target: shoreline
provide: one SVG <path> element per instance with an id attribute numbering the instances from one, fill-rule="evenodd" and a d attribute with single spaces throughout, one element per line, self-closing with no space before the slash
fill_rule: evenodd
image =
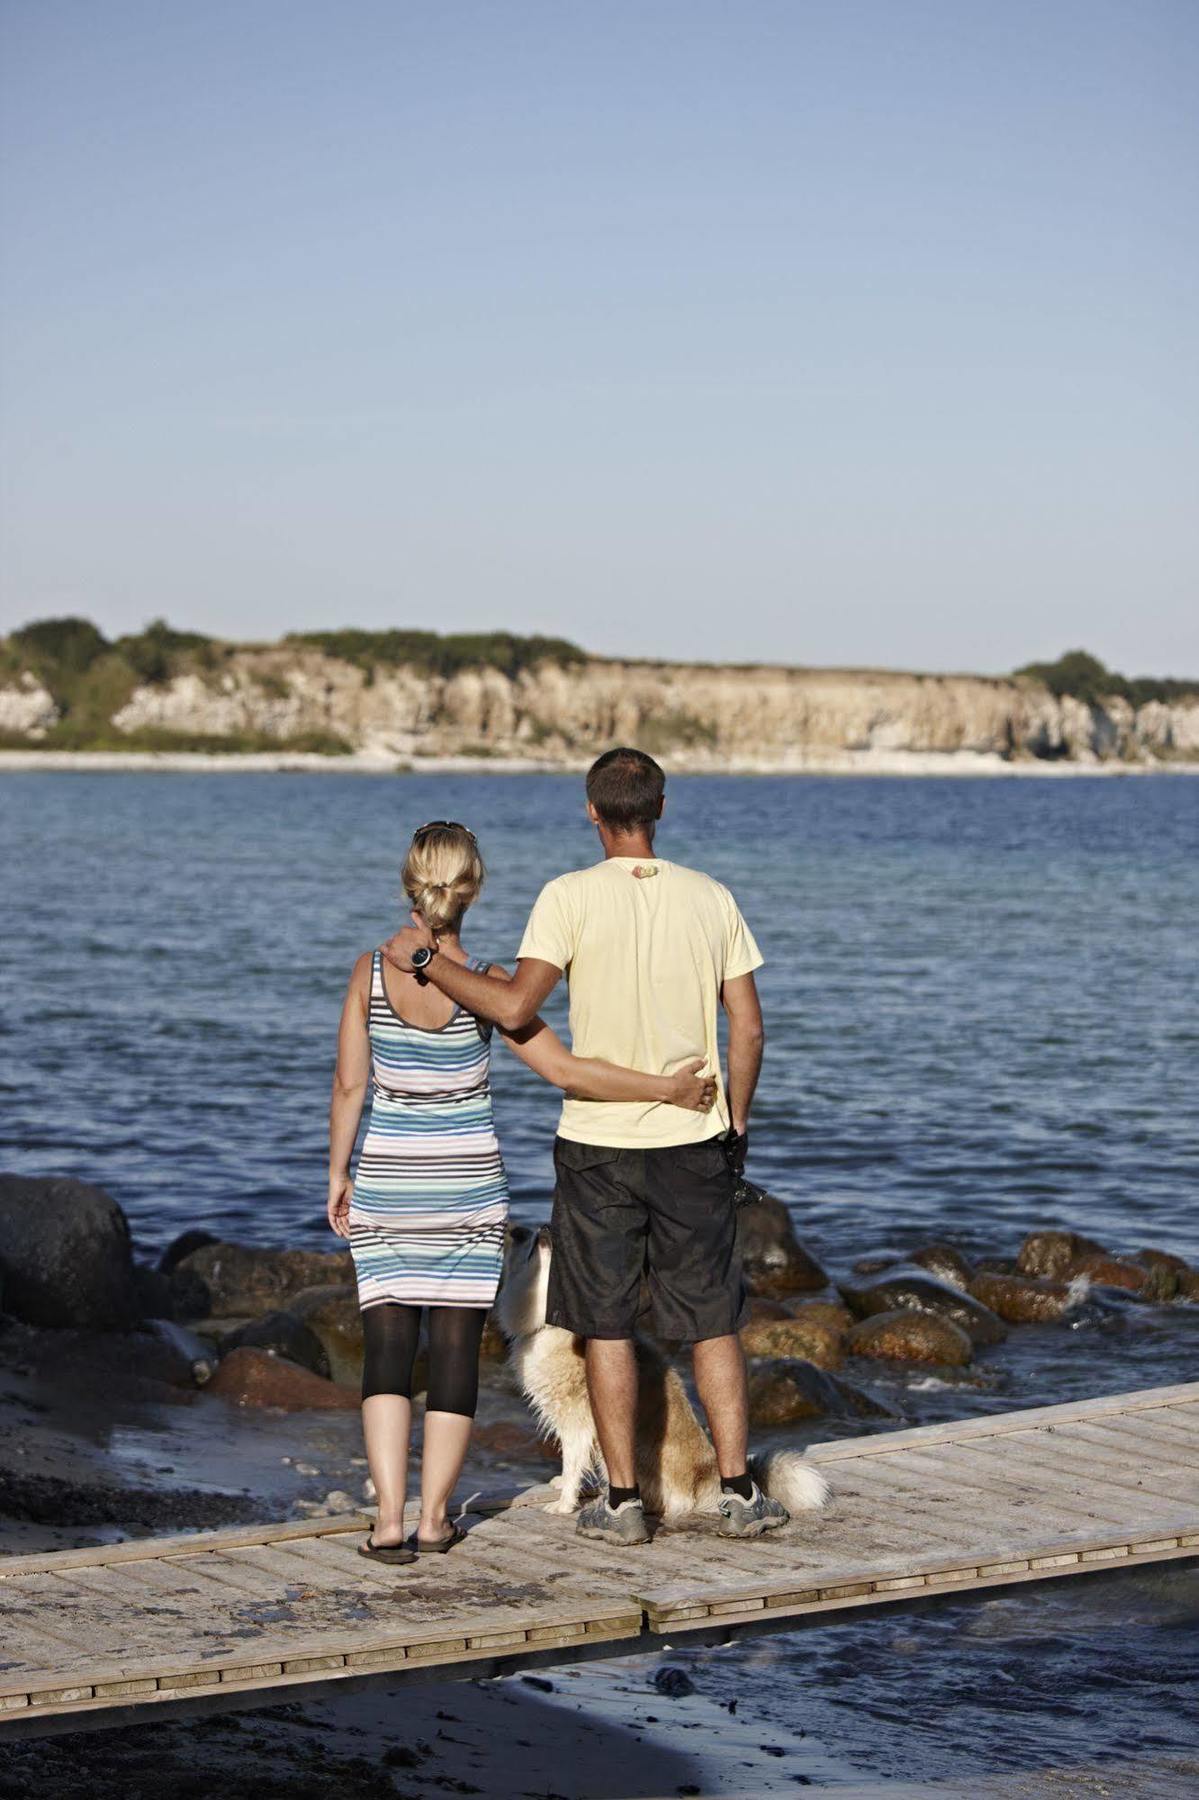
<path id="1" fill-rule="evenodd" d="M 340 757 L 316 752 L 80 751 L 30 749 L 0 751 L 0 773 L 63 772 L 120 773 L 311 773 L 350 775 L 580 774 L 589 768 L 592 757 L 553 759 L 448 754 L 408 757 L 360 752 Z M 1199 775 L 1199 762 L 1138 762 L 1067 759 L 1010 761 L 993 752 L 952 751 L 846 750 L 782 758 L 662 759 L 669 774 L 744 776 L 758 775 L 932 777 L 978 779 Z"/>

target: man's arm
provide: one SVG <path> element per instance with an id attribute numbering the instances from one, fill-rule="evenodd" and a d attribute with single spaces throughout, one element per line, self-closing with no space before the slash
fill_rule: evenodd
<path id="1" fill-rule="evenodd" d="M 732 1126 L 741 1138 L 747 1135 L 749 1114 L 761 1067 L 765 1037 L 760 1004 L 753 973 L 748 973 L 725 981 L 721 991 L 721 999 L 728 1018 L 727 1092 Z"/>
<path id="2" fill-rule="evenodd" d="M 563 971 L 551 963 L 532 958 L 521 959 L 511 980 L 495 978 L 469 969 L 437 953 L 422 971 L 430 982 L 466 1011 L 492 1022 L 508 1032 L 519 1031 L 536 1017 L 544 1002 L 560 978 Z M 411 951 L 422 945 L 434 946 L 432 935 L 419 927 L 407 927 L 382 946 L 384 957 L 405 972 L 412 972 Z"/>

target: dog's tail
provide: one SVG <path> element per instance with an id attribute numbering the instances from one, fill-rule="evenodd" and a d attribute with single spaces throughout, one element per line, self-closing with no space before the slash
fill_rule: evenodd
<path id="1" fill-rule="evenodd" d="M 750 1471 L 757 1483 L 767 1495 L 782 1502 L 790 1512 L 819 1509 L 826 1504 L 830 1493 L 828 1484 L 821 1472 L 800 1453 L 793 1451 L 775 1451 L 750 1458 Z"/>

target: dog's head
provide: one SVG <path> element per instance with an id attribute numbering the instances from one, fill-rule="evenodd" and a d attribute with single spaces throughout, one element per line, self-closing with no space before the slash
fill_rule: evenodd
<path id="1" fill-rule="evenodd" d="M 548 1281 L 552 1246 L 548 1227 L 535 1228 L 514 1224 L 509 1226 L 506 1239 L 502 1279 L 495 1308 L 500 1329 L 509 1338 L 529 1336 L 546 1325 Z"/>

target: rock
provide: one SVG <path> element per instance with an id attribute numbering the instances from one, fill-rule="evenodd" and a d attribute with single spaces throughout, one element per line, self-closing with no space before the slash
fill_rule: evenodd
<path id="1" fill-rule="evenodd" d="M 321 1340 L 306 1322 L 288 1311 L 277 1311 L 243 1324 L 222 1338 L 219 1346 L 222 1359 L 240 1346 L 247 1345 L 270 1351 L 309 1370 L 325 1379 L 331 1378 L 330 1361 Z"/>
<path id="2" fill-rule="evenodd" d="M 504 1361 L 508 1353 L 508 1341 L 496 1322 L 494 1315 L 489 1312 L 483 1331 L 480 1348 L 480 1356 L 482 1361 Z"/>
<path id="3" fill-rule="evenodd" d="M 932 1313 L 949 1319 L 966 1331 L 976 1346 L 997 1344 L 1006 1338 L 1006 1327 L 997 1315 L 973 1297 L 917 1267 L 905 1266 L 895 1270 L 889 1270 L 856 1284 L 840 1284 L 839 1291 L 850 1309 L 858 1319 L 896 1310 L 916 1310 Z"/>
<path id="4" fill-rule="evenodd" d="M 254 1247 L 218 1241 L 190 1252 L 180 1259 L 171 1276 L 178 1295 L 179 1285 L 193 1283 L 197 1277 L 204 1285 L 205 1305 L 187 1316 L 256 1316 L 286 1306 L 295 1294 L 313 1285 L 344 1285 L 353 1280 L 351 1252 L 322 1252 Z"/>
<path id="5" fill-rule="evenodd" d="M 1176 1298 L 1189 1302 L 1199 1302 L 1199 1271 L 1189 1270 L 1176 1273 Z"/>
<path id="6" fill-rule="evenodd" d="M 823 1369 L 839 1368 L 843 1360 L 842 1343 L 845 1331 L 825 1322 L 797 1316 L 780 1319 L 751 1320 L 739 1333 L 747 1357 L 800 1357 Z"/>
<path id="7" fill-rule="evenodd" d="M 759 1201 L 738 1208 L 737 1217 L 737 1241 L 746 1283 L 752 1293 L 771 1296 L 802 1291 L 815 1291 L 827 1286 L 827 1275 L 798 1242 L 788 1210 L 781 1201 L 764 1193 Z"/>
<path id="8" fill-rule="evenodd" d="M 782 1301 L 765 1296 L 751 1296 L 748 1303 L 748 1314 L 747 1323 L 756 1323 L 760 1321 L 774 1321 L 791 1317 L 791 1311 Z"/>
<path id="9" fill-rule="evenodd" d="M 936 1242 L 918 1250 L 910 1257 L 911 1262 L 948 1283 L 964 1291 L 968 1290 L 973 1273 L 971 1265 L 965 1257 L 951 1245 L 943 1242 Z"/>
<path id="10" fill-rule="evenodd" d="M 1175 1254 L 1147 1247 L 1137 1252 L 1133 1260 L 1150 1270 L 1160 1269 L 1175 1273 L 1190 1272 L 1190 1266 L 1185 1259 Z"/>
<path id="11" fill-rule="evenodd" d="M 965 1366 L 973 1360 L 973 1344 L 967 1332 L 951 1320 L 933 1313 L 914 1310 L 898 1310 L 871 1315 L 853 1326 L 846 1339 L 846 1347 L 852 1355 L 957 1366 Z"/>
<path id="12" fill-rule="evenodd" d="M 683 1668 L 676 1666 L 663 1666 L 656 1671 L 653 1678 L 653 1684 L 657 1692 L 665 1697 L 678 1698 L 689 1696 L 695 1692 L 695 1683 L 691 1677 Z"/>
<path id="13" fill-rule="evenodd" d="M 123 1331 L 132 1328 L 142 1316 L 135 1283 L 128 1225 L 120 1206 L 99 1188 L 73 1179 L 0 1176 L 0 1262 L 6 1311 L 27 1323 L 43 1326 Z"/>
<path id="14" fill-rule="evenodd" d="M 856 1260 L 851 1266 L 851 1273 L 860 1276 L 873 1275 L 901 1264 L 905 1261 L 904 1254 L 897 1250 L 888 1250 L 884 1249 L 864 1256 Z"/>
<path id="15" fill-rule="evenodd" d="M 319 1340 L 327 1357 L 332 1378 L 342 1385 L 357 1386 L 361 1383 L 363 1361 L 363 1340 L 362 1317 L 358 1302 L 356 1287 L 343 1284 L 327 1285 L 301 1289 L 289 1302 L 287 1310 L 306 1324 Z"/>
<path id="16" fill-rule="evenodd" d="M 751 1425 L 764 1428 L 810 1418 L 872 1416 L 884 1416 L 888 1410 L 848 1383 L 800 1359 L 779 1359 L 752 1366 L 749 1377 L 749 1413 Z"/>
<path id="17" fill-rule="evenodd" d="M 822 1323 L 831 1329 L 844 1333 L 853 1324 L 853 1316 L 847 1307 L 840 1300 L 830 1299 L 813 1299 L 795 1302 L 787 1310 L 787 1316 Z"/>
<path id="18" fill-rule="evenodd" d="M 276 1407 L 288 1410 L 315 1408 L 353 1410 L 360 1405 L 358 1394 L 263 1349 L 244 1345 L 231 1351 L 221 1363 L 205 1389 L 241 1406 Z"/>
<path id="19" fill-rule="evenodd" d="M 1037 1323 L 1058 1321 L 1075 1308 L 1080 1297 L 1069 1282 L 1051 1280 L 1043 1278 L 981 1272 L 975 1275 L 970 1287 L 971 1295 L 1008 1323 Z"/>
<path id="20" fill-rule="evenodd" d="M 530 1427 L 510 1421 L 502 1420 L 486 1424 L 476 1424 L 472 1432 L 472 1443 L 503 1458 L 530 1461 L 544 1460 L 557 1463 L 560 1459 L 560 1449 L 556 1441 L 540 1438 Z"/>
<path id="21" fill-rule="evenodd" d="M 1071 1270 L 1071 1277 L 1085 1273 L 1095 1284 L 1120 1288 L 1148 1299 L 1164 1299 L 1171 1296 L 1176 1286 L 1176 1277 L 1172 1271 L 1150 1270 L 1138 1263 L 1100 1252 L 1077 1256 Z"/>
<path id="22" fill-rule="evenodd" d="M 1016 1261 L 1016 1271 L 1023 1275 L 1048 1277 L 1055 1280 L 1067 1280 L 1081 1271 L 1075 1266 L 1079 1258 L 1090 1255 L 1106 1256 L 1105 1250 L 1094 1241 L 1072 1231 L 1046 1230 L 1029 1234 L 1021 1245 Z"/>
<path id="23" fill-rule="evenodd" d="M 158 1270 L 142 1263 L 133 1266 L 133 1283 L 139 1313 L 144 1318 L 169 1319 L 174 1317 L 175 1305 L 171 1284 L 168 1278 Z"/>
<path id="24" fill-rule="evenodd" d="M 186 1363 L 195 1385 L 204 1385 L 210 1380 L 218 1365 L 219 1357 L 208 1343 L 186 1327 L 167 1319 L 151 1319 L 146 1322 L 146 1330 L 169 1346 Z"/>
<path id="25" fill-rule="evenodd" d="M 165 1274 L 170 1274 L 182 1259 L 196 1250 L 220 1242 L 212 1232 L 198 1228 L 192 1228 L 176 1236 L 163 1252 L 158 1263 L 158 1269 Z"/>

